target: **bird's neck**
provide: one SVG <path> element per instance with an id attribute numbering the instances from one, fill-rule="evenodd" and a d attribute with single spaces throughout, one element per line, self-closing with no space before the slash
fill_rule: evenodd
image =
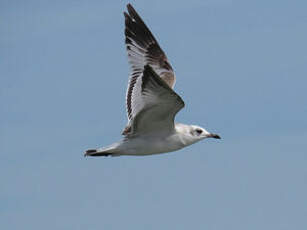
<path id="1" fill-rule="evenodd" d="M 190 126 L 185 124 L 177 123 L 175 125 L 176 134 L 178 137 L 181 143 L 185 146 L 191 145 L 192 144 L 198 141 L 198 140 L 193 137 L 190 132 Z"/>

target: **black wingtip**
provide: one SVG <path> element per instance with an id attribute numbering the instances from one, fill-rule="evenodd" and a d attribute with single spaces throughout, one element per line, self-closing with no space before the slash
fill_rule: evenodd
<path id="1" fill-rule="evenodd" d="M 123 13 L 125 17 L 125 19 L 128 19 L 129 17 L 128 13 L 124 11 Z"/>
<path id="2" fill-rule="evenodd" d="M 131 13 L 132 11 L 134 14 L 135 10 L 134 7 L 129 3 L 128 2 L 127 6 L 126 6 L 129 13 L 130 15 Z"/>
<path id="3" fill-rule="evenodd" d="M 126 6 L 128 11 L 128 13 L 125 11 L 123 12 L 126 19 L 130 18 L 131 14 L 131 12 L 135 12 L 135 10 L 131 4 L 129 2 Z"/>

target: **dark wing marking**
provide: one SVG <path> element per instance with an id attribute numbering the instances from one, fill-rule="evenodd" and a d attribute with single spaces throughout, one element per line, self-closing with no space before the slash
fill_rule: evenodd
<path id="1" fill-rule="evenodd" d="M 134 88 L 138 78 L 143 71 L 145 65 L 149 64 L 160 77 L 172 88 L 175 83 L 175 76 L 172 68 L 167 59 L 165 54 L 152 34 L 141 18 L 132 6 L 131 4 L 127 4 L 128 13 L 124 12 L 125 18 L 125 29 L 126 45 L 128 56 L 129 62 L 131 65 L 132 70 L 127 91 L 126 100 L 128 119 L 131 120 L 134 114 L 133 109 L 131 105 L 132 97 Z"/>

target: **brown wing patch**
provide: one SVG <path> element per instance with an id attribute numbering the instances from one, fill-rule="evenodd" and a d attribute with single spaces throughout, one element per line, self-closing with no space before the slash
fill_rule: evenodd
<path id="1" fill-rule="evenodd" d="M 132 6 L 131 4 L 127 4 L 128 13 L 124 12 L 125 18 L 125 40 L 128 53 L 133 53 L 143 59 L 143 63 L 139 63 L 139 67 L 132 63 L 132 69 L 134 72 L 136 68 L 143 68 L 145 64 L 150 64 L 158 74 L 163 74 L 164 72 L 168 72 L 167 82 L 171 88 L 174 86 L 175 78 L 172 67 L 169 62 L 165 54 L 159 45 L 157 41 L 153 35 L 144 22 Z M 131 47 L 139 53 L 139 54 L 132 50 Z M 140 56 L 141 53 L 144 56 Z"/>
<path id="2" fill-rule="evenodd" d="M 138 78 L 142 74 L 145 65 L 149 65 L 153 68 L 154 72 L 158 74 L 165 82 L 168 86 L 172 88 L 175 82 L 175 78 L 173 70 L 165 54 L 159 45 L 157 41 L 142 19 L 134 9 L 131 4 L 127 5 L 128 12 L 124 12 L 125 20 L 125 40 L 129 61 L 131 65 L 132 69 L 132 73 L 130 78 L 126 96 L 126 102 L 128 118 L 130 121 L 137 112 L 132 110 L 134 109 L 132 98 L 136 83 Z"/>

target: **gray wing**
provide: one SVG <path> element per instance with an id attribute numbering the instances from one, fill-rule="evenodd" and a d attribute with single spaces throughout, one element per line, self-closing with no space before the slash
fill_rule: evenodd
<path id="1" fill-rule="evenodd" d="M 131 4 L 127 4 L 128 13 L 124 12 L 125 18 L 125 40 L 128 56 L 129 62 L 131 65 L 132 72 L 130 76 L 129 84 L 127 89 L 126 102 L 128 119 L 131 120 L 139 111 L 137 110 L 133 111 L 132 104 L 132 100 L 133 92 L 136 82 L 143 72 L 144 66 L 149 64 L 158 75 L 167 83 L 169 87 L 173 88 L 175 81 L 175 76 L 172 68 L 165 54 L 152 34 L 141 18 L 134 9 Z M 133 109 L 139 108 L 138 106 Z"/>
<path id="2" fill-rule="evenodd" d="M 184 103 L 180 96 L 175 93 L 155 72 L 149 65 L 144 66 L 144 70 L 136 82 L 133 92 L 132 101 L 132 110 L 136 107 L 138 107 L 139 112 L 134 116 L 130 123 L 131 131 L 130 129 L 129 135 L 142 134 L 157 132 L 170 131 L 174 129 L 174 118 L 178 111 L 184 107 Z"/>

